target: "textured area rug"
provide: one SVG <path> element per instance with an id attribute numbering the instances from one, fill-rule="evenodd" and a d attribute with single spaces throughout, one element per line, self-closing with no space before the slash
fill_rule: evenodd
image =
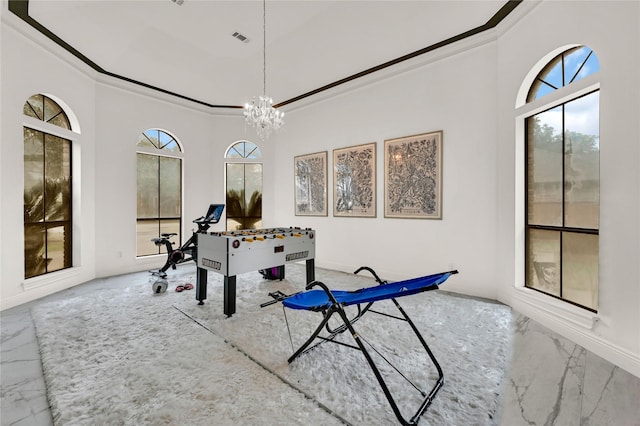
<path id="1" fill-rule="evenodd" d="M 270 300 L 266 293 L 277 290 L 288 294 L 304 289 L 305 266 L 288 264 L 284 281 L 264 281 L 257 272 L 237 276 L 237 313 L 229 319 L 222 314 L 222 277 L 210 273 L 206 305 L 198 306 L 193 291 L 172 292 L 177 284 L 195 280 L 195 273 L 172 274 L 168 293 L 153 296 L 143 274 L 118 277 L 117 286 L 107 280 L 92 291 L 33 309 L 52 410 L 57 424 L 342 424 L 392 425 L 398 422 L 361 352 L 334 344 L 324 344 L 287 364 L 293 346 L 300 345 L 317 325 L 321 314 L 287 310 L 286 316 L 280 304 L 259 308 L 260 303 Z M 423 425 L 463 424 L 492 425 L 498 422 L 501 388 L 509 355 L 511 334 L 511 310 L 503 305 L 434 291 L 398 299 L 416 324 L 445 371 L 445 384 L 419 423 Z M 357 325 L 358 332 L 418 384 L 428 389 L 438 375 L 424 355 L 406 323 L 368 314 Z M 382 369 L 402 412 L 410 417 L 422 397 L 392 370 Z M 353 289 L 376 285 L 372 278 L 318 269 L 315 276 L 332 288 Z M 394 306 L 387 301 L 376 304 L 378 310 L 392 312 Z M 292 343 L 287 330 L 287 321 L 291 331 Z"/>
<path id="2" fill-rule="evenodd" d="M 195 304 L 194 291 L 174 292 L 177 283 L 194 282 L 186 277 L 176 277 L 175 273 L 169 278 L 170 288 L 165 294 L 154 295 L 146 274 L 134 274 L 87 284 L 80 295 L 31 309 L 40 347 L 47 392 L 55 425 L 161 425 L 314 424 L 340 425 L 339 421 L 300 393 L 267 372 L 248 358 L 173 308 L 172 304 L 183 299 Z"/>

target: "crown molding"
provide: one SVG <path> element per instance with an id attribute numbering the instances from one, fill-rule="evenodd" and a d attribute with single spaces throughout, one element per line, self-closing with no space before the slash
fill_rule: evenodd
<path id="1" fill-rule="evenodd" d="M 454 36 L 370 68 L 364 70 L 289 99 L 275 104 L 274 107 L 278 108 L 294 104 L 304 99 L 312 97 L 335 88 L 364 78 L 371 75 L 381 74 L 382 71 L 406 62 L 414 62 L 412 60 L 483 33 L 491 32 L 502 22 L 521 4 L 524 0 L 508 0 L 486 23 Z M 239 110 L 244 106 L 230 105 L 218 105 L 193 98 L 136 80 L 110 72 L 106 70 L 78 51 L 36 20 L 29 15 L 29 0 L 8 0 L 8 9 L 23 21 L 40 33 L 61 47 L 100 75 L 112 78 L 116 81 L 128 83 L 192 103 L 209 108 L 221 110 Z M 104 83 L 106 79 L 100 79 Z"/>

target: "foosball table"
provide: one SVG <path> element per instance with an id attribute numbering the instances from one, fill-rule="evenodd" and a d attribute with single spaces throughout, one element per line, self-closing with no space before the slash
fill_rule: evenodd
<path id="1" fill-rule="evenodd" d="M 307 284 L 315 280 L 315 231 L 311 229 L 294 228 L 290 227 L 202 233 L 198 235 L 196 294 L 196 298 L 202 305 L 207 296 L 207 271 L 212 271 L 224 275 L 224 314 L 230 316 L 234 314 L 236 309 L 236 276 L 243 273 L 280 266 L 290 263 L 306 261 L 306 276 Z"/>

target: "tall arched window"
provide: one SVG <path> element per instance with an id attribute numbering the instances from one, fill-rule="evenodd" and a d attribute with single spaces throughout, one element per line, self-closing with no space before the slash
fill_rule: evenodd
<path id="1" fill-rule="evenodd" d="M 149 129 L 142 133 L 137 140 L 137 217 L 136 227 L 137 256 L 157 255 L 166 252 L 165 246 L 156 246 L 150 239 L 158 237 L 162 234 L 176 234 L 174 241 L 180 244 L 181 238 L 182 186 L 182 161 L 181 157 L 182 149 L 178 141 L 171 134 L 159 129 Z"/>
<path id="2" fill-rule="evenodd" d="M 262 157 L 260 149 L 250 141 L 239 141 L 230 146 L 225 154 L 226 164 L 226 212 L 227 221 L 226 230 L 251 229 L 258 229 L 262 227 L 262 163 L 259 162 Z"/>
<path id="3" fill-rule="evenodd" d="M 58 129 L 71 130 L 69 117 L 57 102 L 41 93 L 30 97 L 23 106 L 23 114 L 42 122 L 38 129 L 27 127 L 23 127 L 24 139 L 24 263 L 25 279 L 72 267 L 72 141 L 56 134 Z"/>
<path id="4" fill-rule="evenodd" d="M 599 63 L 595 54 L 587 46 L 576 46 L 564 51 L 542 66 L 529 89 L 526 103 L 536 102 L 536 108 L 525 119 L 525 229 L 525 286 L 596 312 L 598 307 L 599 219 L 599 151 L 600 147 L 599 122 L 599 87 L 578 87 L 575 82 L 599 71 Z M 552 94 L 561 88 L 565 88 L 559 97 Z"/>

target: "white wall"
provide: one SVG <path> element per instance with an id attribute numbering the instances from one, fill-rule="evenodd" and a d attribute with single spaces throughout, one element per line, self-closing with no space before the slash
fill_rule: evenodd
<path id="1" fill-rule="evenodd" d="M 2 96 L 1 162 L 1 251 L 13 255 L 0 257 L 0 308 L 5 309 L 87 281 L 96 277 L 114 275 L 161 266 L 167 258 L 163 255 L 137 259 L 135 235 L 136 200 L 136 141 L 141 132 L 150 128 L 161 128 L 176 136 L 183 146 L 183 241 L 189 238 L 191 230 L 197 227 L 191 221 L 205 213 L 209 203 L 224 203 L 224 154 L 228 146 L 241 139 L 255 139 L 253 128 L 246 129 L 237 111 L 215 111 L 107 77 L 99 75 L 21 21 L 11 13 L 3 11 L 1 28 Z M 54 129 L 73 140 L 74 183 L 81 185 L 74 201 L 74 268 L 24 280 L 23 235 L 23 124 L 41 128 L 43 124 L 23 115 L 22 108 L 26 100 L 35 93 L 50 94 L 63 101 L 77 117 L 81 129 L 80 134 Z M 273 153 L 263 148 L 265 165 L 272 161 Z M 265 181 L 272 182 L 271 172 L 265 172 Z M 223 221 L 210 230 L 225 229 Z"/>
<path id="2" fill-rule="evenodd" d="M 96 277 L 146 269 L 163 264 L 163 257 L 143 261 L 135 259 L 135 142 L 140 132 L 155 126 L 169 131 L 184 144 L 184 226 L 187 231 L 209 202 L 223 201 L 223 152 L 234 141 L 248 137 L 258 143 L 265 155 L 264 182 L 264 226 L 308 226 L 318 230 L 317 265 L 351 272 L 362 264 L 375 268 L 384 279 L 402 279 L 456 267 L 462 272 L 445 284 L 448 290 L 501 300 L 640 377 L 640 319 L 637 308 L 640 304 L 640 204 L 639 101 L 640 2 L 524 2 L 498 29 L 423 57 L 289 107 L 285 127 L 265 142 L 256 141 L 251 128 L 245 130 L 240 117 L 209 110 L 98 75 L 4 10 L 0 31 L 1 57 L 0 228 L 0 308 L 4 309 Z M 518 269 L 522 239 L 517 199 L 519 192 L 515 97 L 530 68 L 551 50 L 572 43 L 588 44 L 601 61 L 601 158 L 600 311 L 596 321 L 583 311 L 548 301 L 523 289 Z M 23 287 L 22 230 L 22 127 L 26 120 L 21 107 L 30 94 L 48 92 L 65 101 L 78 117 L 82 133 L 74 136 L 74 146 L 80 149 L 81 196 L 76 215 L 80 261 L 73 270 L 50 274 Z M 377 142 L 377 218 L 334 218 L 331 212 L 333 176 L 329 170 L 329 217 L 294 216 L 293 158 L 297 155 L 327 150 L 332 167 L 332 149 Z M 438 130 L 444 131 L 443 220 L 383 219 L 383 140 Z"/>
<path id="3" fill-rule="evenodd" d="M 317 228 L 317 265 L 352 272 L 361 265 L 371 266 L 382 277 L 390 279 L 410 278 L 457 267 L 462 273 L 446 283 L 446 289 L 496 299 L 497 290 L 494 274 L 496 239 L 495 146 L 496 134 L 495 108 L 496 100 L 496 52 L 494 42 L 421 67 L 300 109 L 288 115 L 286 126 L 278 133 L 277 154 L 280 165 L 275 184 L 279 189 L 275 199 L 278 223 Z M 443 220 L 413 220 L 384 218 L 384 140 L 439 130 L 443 130 Z M 357 218 L 333 217 L 333 168 L 332 150 L 372 142 L 377 142 L 377 218 Z M 329 154 L 329 217 L 294 216 L 293 156 L 326 150 Z"/>
<path id="4" fill-rule="evenodd" d="M 527 16 L 513 15 L 497 30 L 497 39 L 448 58 L 442 59 L 297 109 L 288 115 L 286 127 L 278 133 L 277 153 L 280 166 L 275 183 L 280 190 L 275 197 L 277 221 L 318 229 L 317 265 L 351 272 L 360 265 L 371 266 L 387 279 L 405 278 L 456 267 L 462 273 L 444 285 L 449 290 L 501 300 L 640 377 L 640 338 L 638 248 L 640 211 L 637 186 L 640 161 L 638 153 L 639 82 L 638 2 L 532 2 L 523 5 Z M 516 194 L 524 194 L 515 165 L 525 157 L 516 153 L 516 95 L 531 68 L 547 53 L 572 43 L 586 44 L 596 51 L 601 64 L 601 142 L 600 312 L 596 315 L 524 289 L 516 267 L 521 261 L 523 228 Z M 333 199 L 332 149 L 377 141 L 377 218 L 366 219 L 294 216 L 293 158 L 298 155 L 327 150 L 329 154 L 329 210 Z M 382 210 L 383 184 L 383 140 L 434 130 L 444 130 L 444 212 L 442 221 L 384 219 Z"/>
<path id="5" fill-rule="evenodd" d="M 640 377 L 640 275 L 638 270 L 640 229 L 640 202 L 638 186 L 640 164 L 638 136 L 640 111 L 639 80 L 640 73 L 639 2 L 543 2 L 501 37 L 498 44 L 499 95 L 498 114 L 498 258 L 502 260 L 496 276 L 499 286 L 499 299 Z M 524 212 L 516 208 L 523 197 L 522 177 L 515 168 L 524 164 L 523 139 L 517 139 L 515 102 L 518 90 L 529 70 L 546 54 L 560 47 L 574 43 L 585 44 L 592 48 L 599 58 L 601 70 L 596 80 L 600 82 L 600 170 L 601 174 L 599 312 L 595 315 L 563 303 L 556 302 L 524 288 L 521 262 Z"/>
<path id="6" fill-rule="evenodd" d="M 12 14 L 5 11 L 1 28 L 2 96 L 1 158 L 2 164 L 0 208 L 2 212 L 1 222 L 2 232 L 2 253 L 11 253 L 0 257 L 0 287 L 2 308 L 25 302 L 93 278 L 95 257 L 93 257 L 95 175 L 92 165 L 94 161 L 94 108 L 95 102 L 94 83 L 91 74 L 82 73 L 68 63 L 69 57 L 62 53 L 51 53 L 46 43 L 42 44 L 38 37 L 26 37 L 4 22 L 13 18 Z M 39 129 L 42 123 L 23 115 L 22 107 L 30 96 L 38 93 L 46 93 L 63 100 L 74 113 L 81 123 L 80 134 L 59 129 L 60 135 L 72 140 L 76 157 L 73 164 L 74 182 L 82 184 L 78 196 L 74 200 L 74 245 L 80 249 L 74 253 L 74 268 L 50 276 L 45 279 L 35 278 L 26 283 L 24 279 L 23 210 L 23 124 Z"/>
<path id="7" fill-rule="evenodd" d="M 136 233 L 136 140 L 143 131 L 152 128 L 160 128 L 174 135 L 183 146 L 183 171 L 184 203 L 183 242 L 191 236 L 191 230 L 196 227 L 191 221 L 204 214 L 210 203 L 224 203 L 223 158 L 226 148 L 237 138 L 230 132 L 224 131 L 226 121 L 232 120 L 237 128 L 242 129 L 237 118 L 212 117 L 209 113 L 166 102 L 111 85 L 98 84 L 96 88 L 96 114 L 98 118 L 96 128 L 96 174 L 99 178 L 96 187 L 96 255 L 96 276 L 105 276 L 151 268 L 161 260 L 166 260 L 166 256 L 147 257 L 136 259 L 136 241 L 130 237 Z M 210 229 L 225 229 L 222 222 Z"/>

